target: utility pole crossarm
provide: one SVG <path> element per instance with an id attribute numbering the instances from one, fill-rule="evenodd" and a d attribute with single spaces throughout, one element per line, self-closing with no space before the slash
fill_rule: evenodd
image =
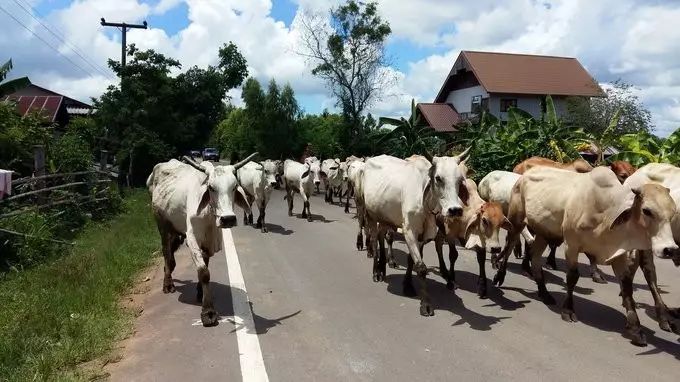
<path id="1" fill-rule="evenodd" d="M 114 23 L 107 22 L 102 16 L 101 21 L 101 25 L 107 27 L 116 27 L 121 29 L 122 35 L 122 50 L 121 63 L 124 68 L 126 61 L 126 35 L 128 30 L 133 29 L 148 29 L 148 25 L 146 21 L 143 21 L 143 24 Z"/>

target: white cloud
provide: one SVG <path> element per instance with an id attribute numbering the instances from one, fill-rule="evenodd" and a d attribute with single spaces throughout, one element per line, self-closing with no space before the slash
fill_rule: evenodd
<path id="1" fill-rule="evenodd" d="M 372 108 L 374 114 L 401 115 L 407 113 L 410 98 L 431 103 L 460 50 L 486 50 L 574 56 L 602 83 L 620 78 L 639 87 L 641 100 L 651 109 L 658 133 L 665 135 L 680 125 L 680 30 L 676 24 L 680 17 L 680 3 L 643 0 L 518 0 L 511 3 L 488 0 L 461 2 L 434 0 L 379 0 L 379 10 L 392 27 L 393 34 L 390 41 L 409 41 L 413 46 L 435 49 L 438 53 L 403 64 L 404 72 L 389 68 L 398 80 Z M 216 63 L 218 46 L 227 41 L 235 42 L 248 61 L 250 74 L 263 81 L 275 78 L 281 83 L 290 82 L 300 97 L 319 102 L 320 108 L 333 105 L 323 83 L 310 75 L 310 64 L 298 55 L 298 33 L 295 20 L 289 27 L 271 17 L 271 0 L 154 0 L 149 4 L 140 0 L 79 0 L 47 16 L 47 20 L 63 31 L 69 41 L 76 45 L 102 67 L 108 58 L 120 58 L 120 33 L 83 20 L 97 20 L 103 16 L 112 21 L 138 22 L 152 15 L 160 15 L 184 2 L 188 10 L 188 26 L 172 36 L 153 26 L 148 30 L 132 30 L 127 40 L 143 49 L 152 48 L 182 61 L 184 70 L 193 65 L 203 66 Z M 12 52 L 16 75 L 27 73 L 37 82 L 80 98 L 98 95 L 108 84 L 106 78 L 84 63 L 65 46 L 57 41 L 17 7 L 10 3 L 5 7 L 24 23 L 94 75 L 90 77 L 50 50 L 11 20 L 0 14 L 4 29 L 0 37 L 0 51 Z M 303 8 L 325 12 L 341 0 L 293 0 Z M 397 57 L 404 52 L 395 51 L 390 53 Z M 230 93 L 238 103 L 236 90 Z"/>

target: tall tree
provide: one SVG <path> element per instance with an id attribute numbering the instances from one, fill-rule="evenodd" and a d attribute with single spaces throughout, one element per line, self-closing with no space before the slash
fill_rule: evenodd
<path id="1" fill-rule="evenodd" d="M 311 73 L 323 79 L 330 89 L 343 113 L 348 129 L 345 134 L 346 143 L 355 144 L 363 134 L 361 115 L 375 101 L 380 98 L 382 92 L 392 79 L 385 69 L 386 59 L 384 44 L 391 31 L 389 24 L 379 16 L 376 2 L 365 3 L 353 0 L 349 1 L 330 11 L 330 18 L 323 14 L 306 13 L 301 19 L 302 39 L 303 51 L 299 53 L 308 58 L 315 65 Z"/>
<path id="2" fill-rule="evenodd" d="M 652 131 L 651 114 L 641 102 L 636 94 L 632 85 L 618 80 L 605 89 L 606 97 L 594 98 L 570 97 L 567 102 L 568 114 L 566 122 L 570 125 L 583 129 L 587 132 L 599 135 L 606 132 L 615 138 L 624 134 L 647 133 Z"/>

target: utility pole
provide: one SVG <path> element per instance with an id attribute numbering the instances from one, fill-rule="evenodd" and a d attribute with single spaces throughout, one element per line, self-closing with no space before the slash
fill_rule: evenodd
<path id="1" fill-rule="evenodd" d="M 143 20 L 143 24 L 138 24 L 116 23 L 112 23 L 106 22 L 104 18 L 101 18 L 101 26 L 116 27 L 121 29 L 122 35 L 122 50 L 121 63 L 124 68 L 126 64 L 126 36 L 127 32 L 131 29 L 147 29 L 147 22 Z"/>

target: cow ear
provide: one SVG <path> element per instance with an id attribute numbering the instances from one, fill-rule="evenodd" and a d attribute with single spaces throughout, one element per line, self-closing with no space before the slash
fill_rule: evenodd
<path id="1" fill-rule="evenodd" d="M 459 197 L 464 204 L 467 205 L 469 201 L 470 195 L 469 191 L 466 185 L 466 181 L 463 179 L 460 184 L 459 191 Z"/>
<path id="2" fill-rule="evenodd" d="M 308 168 L 301 176 L 301 178 L 304 178 L 308 176 L 310 171 Z"/>
<path id="3" fill-rule="evenodd" d="M 513 226 L 513 225 L 506 216 L 504 219 L 501 225 L 501 229 L 502 228 L 509 232 L 510 231 L 512 230 Z"/>
<path id="4" fill-rule="evenodd" d="M 624 224 L 631 218 L 632 214 L 632 208 L 627 208 L 622 212 L 618 215 L 611 225 L 609 229 L 614 229 L 616 226 Z"/>
<path id="5" fill-rule="evenodd" d="M 465 233 L 465 237 L 468 238 L 470 234 L 471 229 L 474 227 L 479 225 L 480 220 L 482 216 L 482 211 L 478 211 L 475 215 L 474 218 L 470 219 L 466 227 Z"/>
<path id="6" fill-rule="evenodd" d="M 201 198 L 196 212 L 198 215 L 203 210 L 209 206 L 210 202 L 210 197 L 211 199 L 210 192 L 208 186 L 205 186 L 205 185 L 200 187 Z"/>

